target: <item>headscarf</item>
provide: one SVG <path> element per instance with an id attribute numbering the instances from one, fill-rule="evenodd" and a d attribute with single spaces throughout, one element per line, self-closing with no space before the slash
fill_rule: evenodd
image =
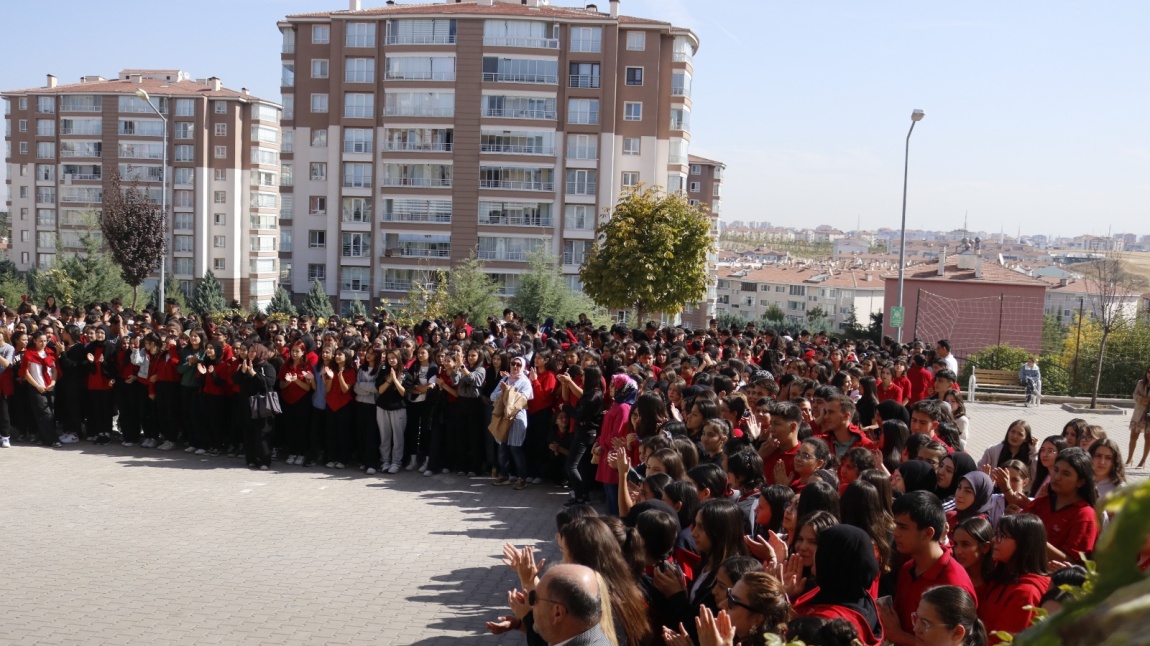
<path id="1" fill-rule="evenodd" d="M 992 507 L 992 495 L 994 491 L 994 485 L 991 477 L 978 469 L 962 475 L 961 479 L 967 481 L 975 491 L 974 501 L 967 510 L 956 510 L 956 517 L 959 522 L 965 519 L 982 515 L 989 517 Z"/>
<path id="2" fill-rule="evenodd" d="M 865 531 L 853 526 L 840 524 L 821 530 L 817 540 L 818 548 L 815 555 L 815 571 L 819 590 L 811 599 L 811 604 L 843 606 L 858 612 L 871 628 L 876 637 L 882 637 L 882 628 L 874 602 L 869 591 L 879 572 L 873 541 Z"/>
<path id="3" fill-rule="evenodd" d="M 638 387 L 635 381 L 629 376 L 623 373 L 616 373 L 611 380 L 611 385 L 614 390 L 614 402 L 621 404 L 634 404 L 638 395 Z"/>
<path id="4" fill-rule="evenodd" d="M 943 488 L 938 487 L 936 479 L 935 492 L 941 501 L 945 501 L 953 497 L 959 482 L 963 476 L 973 471 L 977 471 L 978 468 L 973 458 L 967 454 L 962 452 L 955 452 L 943 457 L 943 459 L 951 459 L 954 464 L 954 473 L 949 487 Z"/>
<path id="5" fill-rule="evenodd" d="M 914 491 L 925 491 L 934 492 L 937 487 L 937 477 L 934 469 L 929 463 L 919 460 L 910 460 L 899 465 L 898 470 L 904 482 L 904 486 L 907 493 Z"/>

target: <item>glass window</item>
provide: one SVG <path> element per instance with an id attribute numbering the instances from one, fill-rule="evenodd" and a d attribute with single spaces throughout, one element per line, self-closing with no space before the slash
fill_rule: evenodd
<path id="1" fill-rule="evenodd" d="M 311 78 L 316 79 L 324 79 L 329 77 L 329 61 L 326 59 L 313 59 L 311 63 Z"/>
<path id="2" fill-rule="evenodd" d="M 344 99 L 344 117 L 349 118 L 372 118 L 374 115 L 374 94 L 366 93 L 346 93 Z"/>
<path id="3" fill-rule="evenodd" d="M 324 93 L 313 93 L 311 96 L 311 112 L 316 113 L 324 113 L 328 112 L 328 94 Z"/>
<path id="4" fill-rule="evenodd" d="M 630 51 L 641 51 L 645 50 L 645 32 L 641 31 L 628 31 L 626 38 L 626 49 Z"/>
<path id="5" fill-rule="evenodd" d="M 640 67 L 626 67 L 626 85 L 631 86 L 639 86 L 643 85 L 643 74 L 644 68 Z"/>
<path id="6" fill-rule="evenodd" d="M 640 155 L 640 138 L 630 137 L 625 137 L 623 140 L 623 155 Z"/>
<path id="7" fill-rule="evenodd" d="M 624 102 L 624 121 L 640 121 L 642 118 L 642 102 Z"/>
<path id="8" fill-rule="evenodd" d="M 586 124 L 593 125 L 599 123 L 599 99 L 575 99 L 573 98 L 568 100 L 568 107 L 567 122 L 573 124 Z"/>
<path id="9" fill-rule="evenodd" d="M 602 27 L 571 27 L 570 35 L 571 39 L 571 45 L 570 50 L 574 52 L 600 52 L 602 43 Z"/>
<path id="10" fill-rule="evenodd" d="M 328 44 L 330 41 L 330 25 L 312 25 L 312 44 Z"/>
<path id="11" fill-rule="evenodd" d="M 375 74 L 374 67 L 375 58 L 347 58 L 345 62 L 345 82 L 364 83 L 373 83 Z"/>
<path id="12" fill-rule="evenodd" d="M 374 47 L 376 35 L 376 23 L 350 22 L 347 26 L 345 46 L 350 47 Z"/>

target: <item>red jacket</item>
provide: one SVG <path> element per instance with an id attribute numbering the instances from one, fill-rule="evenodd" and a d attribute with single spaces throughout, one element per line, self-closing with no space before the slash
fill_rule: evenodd
<path id="1" fill-rule="evenodd" d="M 904 399 L 904 393 L 901 387 L 893 381 L 889 388 L 884 387 L 883 382 L 879 381 L 876 388 L 879 402 L 890 400 L 896 401 L 901 404 Z"/>
<path id="2" fill-rule="evenodd" d="M 1081 563 L 1081 552 L 1089 554 L 1093 551 L 1099 532 L 1094 510 L 1087 502 L 1080 500 L 1057 511 L 1053 509 L 1053 499 L 1046 495 L 1035 499 L 1025 511 L 1039 517 L 1045 526 L 1049 544 L 1062 551 L 1071 562 Z"/>
<path id="3" fill-rule="evenodd" d="M 990 645 L 1001 643 L 993 634 L 997 631 L 1004 631 L 1014 635 L 1021 632 L 1030 625 L 1035 613 L 1023 608 L 1027 606 L 1038 607 L 1050 584 L 1049 577 L 1032 574 L 1023 574 L 1016 583 L 1006 584 L 988 583 L 978 588 L 978 614 L 990 636 Z"/>
<path id="4" fill-rule="evenodd" d="M 871 439 L 864 434 L 858 426 L 852 425 L 849 428 L 850 434 L 856 438 L 856 440 L 851 447 L 861 447 L 872 451 L 878 447 Z M 837 453 L 836 449 L 834 432 L 830 431 L 823 434 L 823 438 L 833 454 Z"/>
<path id="5" fill-rule="evenodd" d="M 330 388 L 325 391 L 325 400 L 329 410 L 336 412 L 340 410 L 354 399 L 354 385 L 356 381 L 356 372 L 355 368 L 348 368 L 343 371 L 343 378 L 348 386 L 347 392 L 343 392 L 340 387 L 338 381 L 338 373 L 333 377 Z"/>
<path id="6" fill-rule="evenodd" d="M 180 361 L 178 345 L 173 344 L 162 350 L 155 356 L 151 358 L 150 369 L 151 373 L 157 376 L 157 381 L 164 382 L 180 382 L 180 376 L 177 371 L 177 367 Z"/>
<path id="7" fill-rule="evenodd" d="M 292 366 L 289 360 L 281 369 L 277 379 L 283 381 L 289 373 L 297 378 L 285 388 L 281 388 L 281 392 L 286 402 L 290 404 L 294 404 L 310 394 L 310 390 L 304 388 L 300 385 L 305 381 L 304 374 L 311 374 L 311 369 L 304 365 L 297 368 Z"/>
<path id="8" fill-rule="evenodd" d="M 910 401 L 910 405 L 925 398 L 933 392 L 933 386 L 934 378 L 931 372 L 925 368 L 921 368 L 916 365 L 912 365 L 907 371 L 905 376 L 911 381 Z"/>
<path id="9" fill-rule="evenodd" d="M 113 389 L 110 383 L 109 385 L 110 378 L 104 374 L 104 366 L 102 360 L 104 353 L 104 347 L 98 346 L 92 350 L 93 361 L 88 366 L 89 373 L 86 378 L 86 388 L 90 391 L 105 391 Z"/>
<path id="10" fill-rule="evenodd" d="M 818 617 L 829 621 L 835 619 L 844 619 L 854 627 L 858 634 L 860 641 L 867 646 L 878 646 L 884 641 L 875 635 L 871 627 L 861 614 L 854 610 L 846 607 L 827 604 L 816 604 L 804 603 L 801 599 L 794 608 L 797 615 L 805 617 Z"/>
<path id="11" fill-rule="evenodd" d="M 537 374 L 537 379 L 531 381 L 533 392 L 533 398 L 527 402 L 527 410 L 529 414 L 534 414 L 552 408 L 554 401 L 554 395 L 557 385 L 555 373 L 549 370 L 546 370 Z"/>

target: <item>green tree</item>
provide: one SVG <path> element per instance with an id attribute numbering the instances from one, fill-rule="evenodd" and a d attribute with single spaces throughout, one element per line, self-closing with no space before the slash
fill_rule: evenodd
<path id="1" fill-rule="evenodd" d="M 312 285 L 302 304 L 299 309 L 301 313 L 309 315 L 314 319 L 319 318 L 329 319 L 334 313 L 330 300 L 321 282 L 316 279 Z"/>
<path id="2" fill-rule="evenodd" d="M 777 303 L 772 303 L 768 308 L 764 315 L 764 318 L 776 326 L 781 324 L 785 318 L 785 313 Z"/>
<path id="3" fill-rule="evenodd" d="M 483 324 L 488 317 L 498 316 L 503 308 L 498 292 L 498 287 L 494 280 L 485 270 L 483 262 L 477 259 L 473 253 L 469 258 L 457 264 L 452 270 L 446 281 L 446 289 L 443 299 L 444 312 L 467 312 L 471 321 Z"/>
<path id="4" fill-rule="evenodd" d="M 111 254 L 112 259 L 119 268 L 123 279 L 132 288 L 131 309 L 137 308 L 138 288 L 157 266 L 165 249 L 166 233 L 164 217 L 158 205 L 134 185 L 126 188 L 122 187 L 120 175 L 114 167 L 109 171 L 110 187 L 104 194 L 102 214 L 99 219 L 99 226 Z"/>
<path id="5" fill-rule="evenodd" d="M 559 259 L 543 250 L 530 254 L 528 272 L 521 275 L 518 287 L 515 294 L 510 301 L 510 306 L 528 321 L 542 322 L 547 317 L 552 317 L 560 327 L 567 321 L 575 321 L 580 313 L 586 313 L 590 316 L 597 307 L 585 294 L 571 289 L 563 277 Z"/>
<path id="6" fill-rule="evenodd" d="M 224 296 L 222 286 L 212 271 L 208 270 L 196 285 L 189 303 L 191 310 L 202 316 L 214 313 L 219 313 L 227 310 L 227 301 Z"/>
<path id="7" fill-rule="evenodd" d="M 90 303 L 107 302 L 114 298 L 126 299 L 132 289 L 122 280 L 120 269 L 109 256 L 101 251 L 101 241 L 98 231 L 81 229 L 80 234 L 81 251 L 70 255 L 58 252 L 59 259 L 53 268 L 43 272 L 37 272 L 33 288 L 33 299 L 39 304 L 49 295 L 55 295 L 58 302 L 84 307 Z"/>
<path id="8" fill-rule="evenodd" d="M 610 310 L 637 308 L 640 320 L 646 320 L 648 311 L 675 314 L 682 311 L 684 304 L 704 300 L 709 279 L 707 256 L 713 250 L 710 216 L 698 208 L 690 206 L 682 193 L 665 194 L 659 189 L 638 187 L 624 193 L 600 231 L 598 239 L 585 259 L 580 272 L 585 291 L 594 302 Z"/>
<path id="9" fill-rule="evenodd" d="M 360 299 L 356 298 L 349 303 L 348 305 L 346 317 L 353 319 L 360 316 L 367 317 L 366 309 L 363 303 Z"/>
<path id="10" fill-rule="evenodd" d="M 1111 334 L 1124 323 L 1123 305 L 1129 293 L 1135 292 L 1135 286 L 1126 265 L 1126 260 L 1119 254 L 1114 253 L 1092 260 L 1086 264 L 1085 270 L 1087 291 L 1092 302 L 1101 331 L 1101 336 L 1098 349 L 1094 383 L 1091 394 L 1091 408 L 1096 408 L 1098 395 L 1101 383 L 1107 343 Z"/>
<path id="11" fill-rule="evenodd" d="M 827 326 L 827 312 L 820 306 L 816 306 L 806 311 L 806 317 L 812 329 L 825 331 Z"/>
<path id="12" fill-rule="evenodd" d="M 268 306 L 267 310 L 269 314 L 284 314 L 290 317 L 296 315 L 296 309 L 291 300 L 290 296 L 284 287 L 278 286 Z"/>
<path id="13" fill-rule="evenodd" d="M 174 299 L 177 305 L 182 312 L 186 312 L 188 306 L 182 285 L 182 281 L 175 278 L 170 274 L 167 274 L 165 280 L 165 298 Z M 150 294 L 148 307 L 163 311 L 163 303 L 160 302 L 159 289 L 158 281 Z"/>

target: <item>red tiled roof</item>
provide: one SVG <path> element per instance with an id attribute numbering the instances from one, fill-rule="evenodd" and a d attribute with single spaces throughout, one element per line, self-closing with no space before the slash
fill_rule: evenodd
<path id="1" fill-rule="evenodd" d="M 907 268 L 905 272 L 905 280 L 953 281 L 1010 284 L 1047 287 L 1047 283 L 1039 279 L 1015 271 L 991 261 L 982 260 L 982 277 L 976 277 L 974 269 L 959 269 L 957 263 L 945 265 L 943 276 L 938 275 L 938 262 L 928 262 L 917 264 Z M 882 278 L 886 280 L 898 280 L 897 267 L 893 273 L 884 274 Z"/>
<path id="2" fill-rule="evenodd" d="M 725 167 L 725 163 L 721 162 L 690 154 L 689 153 L 688 158 L 690 164 L 698 164 L 716 166 L 721 166 Z"/>
<path id="3" fill-rule="evenodd" d="M 575 7 L 544 6 L 532 7 L 524 5 L 496 2 L 490 5 L 480 5 L 473 1 L 456 3 L 395 4 L 362 9 L 358 11 L 342 10 L 287 15 L 286 19 L 330 18 L 408 15 L 445 14 L 521 16 L 544 17 L 552 19 L 569 19 L 612 20 L 608 13 Z M 619 15 L 618 20 L 621 24 L 648 25 L 670 27 L 670 23 L 650 19 Z M 607 4 L 607 0 L 601 0 L 601 4 Z"/>
<path id="4" fill-rule="evenodd" d="M 253 95 L 225 88 L 215 91 L 211 87 L 192 81 L 172 81 L 144 78 L 139 82 L 117 79 L 58 85 L 52 88 L 43 87 L 6 91 L 2 94 L 46 94 L 50 95 L 63 94 L 134 94 L 139 88 L 154 96 L 202 96 L 214 98 L 241 98 L 254 101 L 265 101 Z"/>
<path id="5" fill-rule="evenodd" d="M 1039 277 L 1048 286 L 1047 289 L 1052 292 L 1081 295 L 1098 294 L 1100 290 L 1094 286 L 1096 282 L 1089 278 L 1077 279 L 1069 279 L 1066 285 L 1061 285 L 1061 279 L 1052 277 Z M 1135 291 L 1130 291 L 1119 287 L 1115 295 L 1134 296 L 1139 293 Z"/>
<path id="6" fill-rule="evenodd" d="M 874 271 L 830 269 L 816 267 L 772 266 L 748 271 L 745 276 L 735 276 L 736 271 L 729 271 L 719 277 L 727 280 L 743 282 L 789 284 L 802 284 L 825 287 L 884 290 L 883 282 L 879 279 L 878 272 Z M 816 276 L 825 276 L 824 280 L 812 281 Z M 867 281 L 865 276 L 869 273 L 873 280 Z"/>

